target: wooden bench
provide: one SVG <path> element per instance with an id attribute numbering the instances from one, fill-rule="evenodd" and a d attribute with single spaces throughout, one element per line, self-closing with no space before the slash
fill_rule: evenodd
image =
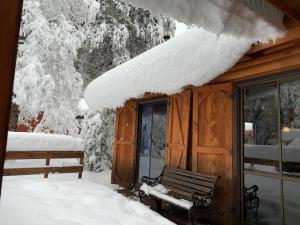
<path id="1" fill-rule="evenodd" d="M 26 160 L 41 159 L 45 159 L 45 166 L 41 167 L 35 167 L 13 168 L 4 168 L 4 176 L 30 175 L 40 174 L 44 174 L 44 178 L 48 178 L 48 173 L 78 173 L 78 178 L 82 178 L 83 167 L 84 151 L 7 151 L 6 154 L 5 160 Z M 50 166 L 50 159 L 67 159 L 65 158 L 71 159 L 69 158 L 79 159 L 79 165 L 73 166 Z"/>
<path id="2" fill-rule="evenodd" d="M 153 201 L 155 202 L 155 206 L 150 207 L 158 211 L 160 210 L 163 201 L 181 208 L 188 210 L 189 219 L 192 225 L 199 221 L 203 224 L 211 224 L 212 211 L 214 203 L 214 196 L 216 184 L 218 177 L 193 172 L 175 168 L 165 167 L 159 177 L 152 178 L 144 176 L 142 179 L 143 184 L 139 191 L 140 202 L 143 202 L 143 198 L 147 196 Z M 169 191 L 166 193 L 162 193 L 154 188 L 161 187 L 161 185 Z"/>

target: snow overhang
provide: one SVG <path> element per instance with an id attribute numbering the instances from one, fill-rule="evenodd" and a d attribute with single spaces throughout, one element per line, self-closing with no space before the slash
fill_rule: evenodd
<path id="1" fill-rule="evenodd" d="M 284 29 L 283 22 L 284 14 L 266 0 L 214 0 L 163 0 L 121 0 L 132 5 L 150 10 L 152 15 L 157 15 L 162 14 L 173 18 L 188 25 L 195 25 L 199 27 L 203 27 L 208 30 L 220 34 L 225 33 L 240 37 L 246 37 L 256 41 L 267 42 L 270 38 L 274 40 L 281 35 Z"/>
<path id="2" fill-rule="evenodd" d="M 252 41 L 245 38 L 239 38 L 229 35 L 218 35 L 200 28 L 193 28 L 178 36 L 152 49 L 105 73 L 89 84 L 85 92 L 85 98 L 89 107 L 97 109 L 108 108 L 115 108 L 123 105 L 125 101 L 131 98 L 141 98 L 146 92 L 168 94 L 168 95 L 180 92 L 183 87 L 189 85 L 200 86 L 210 81 L 223 73 L 233 66 L 244 54 L 250 48 Z"/>

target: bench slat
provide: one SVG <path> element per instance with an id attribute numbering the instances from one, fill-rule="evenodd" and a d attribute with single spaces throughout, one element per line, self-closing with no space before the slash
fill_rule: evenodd
<path id="1" fill-rule="evenodd" d="M 201 191 L 205 193 L 209 193 L 212 189 L 212 188 L 207 187 L 191 183 L 187 182 L 184 180 L 179 180 L 169 177 L 163 177 L 162 183 L 165 184 L 169 185 L 167 186 L 172 186 L 173 184 L 180 185 L 185 187 L 192 188 L 194 193 L 194 191 Z"/>
<path id="2" fill-rule="evenodd" d="M 175 174 L 166 174 L 165 177 L 169 177 L 177 180 L 185 181 L 187 183 L 195 184 L 201 186 L 207 187 L 211 189 L 212 188 L 215 186 L 215 182 L 212 182 L 204 181 L 200 179 L 196 179 L 189 177 L 180 175 L 173 173 Z"/>
<path id="3" fill-rule="evenodd" d="M 169 174 L 167 173 L 175 174 L 173 173 L 180 175 L 192 177 L 198 179 L 207 180 L 205 181 L 212 182 L 216 182 L 217 178 L 218 177 L 208 175 L 200 174 L 202 173 L 197 173 L 189 171 L 181 170 L 182 169 L 177 169 L 173 168 L 171 169 L 167 167 L 164 172 L 164 173 Z"/>

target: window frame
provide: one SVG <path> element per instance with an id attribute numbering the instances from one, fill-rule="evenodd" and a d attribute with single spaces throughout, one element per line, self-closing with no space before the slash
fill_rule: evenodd
<path id="1" fill-rule="evenodd" d="M 277 179 L 280 183 L 280 188 L 279 186 L 280 194 L 280 200 L 279 198 L 280 206 L 280 219 L 279 224 L 284 225 L 284 181 L 297 182 L 295 183 L 300 184 L 300 177 L 293 177 L 284 175 L 283 171 L 282 160 L 283 148 L 282 144 L 281 125 L 281 117 L 280 84 L 284 82 L 300 80 L 300 69 L 292 71 L 270 75 L 259 78 L 254 78 L 243 81 L 237 82 L 234 85 L 235 94 L 234 103 L 234 119 L 233 123 L 234 131 L 234 144 L 237 150 L 235 154 L 235 158 L 234 162 L 236 170 L 235 172 L 237 177 L 236 188 L 238 195 L 239 195 L 236 200 L 236 203 L 238 207 L 237 216 L 238 224 L 245 224 L 243 220 L 243 196 L 244 178 L 244 174 L 254 175 L 259 176 L 273 178 Z M 266 85 L 275 83 L 277 87 L 277 94 L 276 99 L 278 103 L 277 106 L 277 124 L 278 128 L 279 148 L 279 172 L 277 173 L 268 172 L 260 171 L 253 171 L 244 169 L 244 139 L 243 102 L 243 90 L 252 86 L 259 85 Z"/>

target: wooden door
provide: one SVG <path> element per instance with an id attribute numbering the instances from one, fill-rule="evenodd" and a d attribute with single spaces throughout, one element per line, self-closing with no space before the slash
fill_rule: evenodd
<path id="1" fill-rule="evenodd" d="M 216 194 L 215 213 L 214 218 L 217 223 L 229 225 L 232 224 L 232 211 L 233 203 L 232 196 L 233 192 L 232 177 L 232 157 L 231 153 L 232 145 L 232 83 L 226 83 L 224 84 L 210 85 L 202 87 L 196 88 L 193 91 L 193 134 L 192 141 L 193 145 L 192 152 L 192 168 L 194 172 L 199 172 L 207 174 L 219 176 L 219 180 L 217 181 Z"/>
<path id="2" fill-rule="evenodd" d="M 137 105 L 135 101 L 131 101 L 126 103 L 124 107 L 117 109 L 115 131 L 114 150 L 113 155 L 112 178 L 112 182 L 128 187 L 132 186 L 134 177 L 134 163 L 135 157 L 136 135 L 136 126 L 137 116 L 136 109 Z"/>
<path id="3" fill-rule="evenodd" d="M 168 120 L 167 139 L 166 158 L 165 156 L 166 165 L 176 168 L 186 169 L 188 148 L 189 134 L 190 113 L 191 101 L 191 90 L 186 90 L 179 94 L 169 96 L 168 103 Z"/>

